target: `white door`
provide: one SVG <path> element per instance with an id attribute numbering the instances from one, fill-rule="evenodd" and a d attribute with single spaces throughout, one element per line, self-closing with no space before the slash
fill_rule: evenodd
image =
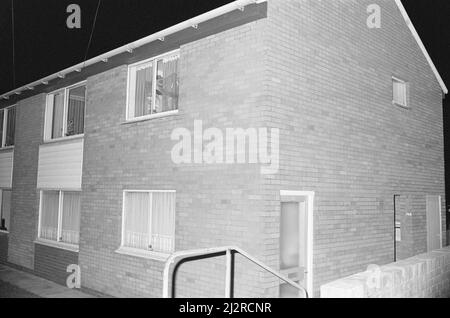
<path id="1" fill-rule="evenodd" d="M 427 227 L 427 235 L 428 251 L 430 251 L 442 248 L 442 238 L 441 203 L 441 197 L 436 195 L 427 195 L 426 200 Z"/>
<path id="2" fill-rule="evenodd" d="M 297 197 L 294 199 L 282 199 L 281 205 L 280 228 L 280 269 L 281 273 L 302 286 L 307 289 L 308 245 L 308 197 Z M 280 286 L 280 298 L 294 298 L 303 296 L 302 292 L 288 284 L 283 282 Z"/>

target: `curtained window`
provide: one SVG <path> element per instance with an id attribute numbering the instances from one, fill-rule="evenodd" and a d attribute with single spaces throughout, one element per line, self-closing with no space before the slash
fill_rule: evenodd
<path id="1" fill-rule="evenodd" d="M 12 194 L 11 190 L 0 190 L 0 221 L 0 231 L 9 231 L 10 227 L 10 220 L 11 200 L 11 196 Z"/>
<path id="2" fill-rule="evenodd" d="M 394 103 L 401 106 L 408 106 L 408 84 L 405 82 L 401 80 L 394 78 L 393 79 L 393 103 Z"/>
<path id="3" fill-rule="evenodd" d="M 59 191 L 43 191 L 41 199 L 41 208 L 40 231 L 40 237 L 46 239 L 56 241 L 58 240 L 58 224 L 59 202 Z"/>
<path id="4" fill-rule="evenodd" d="M 15 140 L 15 130 L 16 110 L 16 106 L 11 106 L 0 110 L 0 148 L 9 147 L 14 146 Z"/>
<path id="5" fill-rule="evenodd" d="M 41 196 L 40 227 L 39 238 L 76 245 L 79 243 L 80 210 L 81 210 L 81 192 L 57 191 L 42 191 Z"/>
<path id="6" fill-rule="evenodd" d="M 122 246 L 137 249 L 166 253 L 174 252 L 175 211 L 176 197 L 176 193 L 168 191 L 166 192 L 157 191 L 151 192 L 136 192 L 126 191 L 124 195 L 124 226 L 123 231 Z"/>
<path id="7" fill-rule="evenodd" d="M 64 192 L 63 195 L 62 223 L 61 230 L 61 241 L 66 243 L 73 244 L 79 244 L 79 229 L 80 221 L 81 199 L 81 192 Z"/>
<path id="8" fill-rule="evenodd" d="M 15 125 L 16 111 L 16 107 L 7 108 L 6 132 L 5 133 L 5 146 L 7 147 L 9 146 L 13 146 L 15 142 Z"/>
<path id="9" fill-rule="evenodd" d="M 84 121 L 85 99 L 85 86 L 81 86 L 69 90 L 68 110 L 67 121 L 67 129 L 66 136 L 70 136 L 82 134 L 84 133 Z"/>
<path id="10" fill-rule="evenodd" d="M 44 139 L 46 140 L 57 139 L 72 136 L 80 135 L 84 133 L 85 102 L 86 88 L 84 84 L 60 90 L 60 91 L 49 94 L 47 98 L 46 115 L 45 134 Z"/>
<path id="11" fill-rule="evenodd" d="M 179 82 L 178 73 L 179 75 L 179 53 L 172 53 L 162 57 L 146 62 L 131 66 L 129 69 L 129 87 L 128 98 L 129 102 L 128 107 L 127 119 L 131 119 L 154 115 L 178 110 Z"/>

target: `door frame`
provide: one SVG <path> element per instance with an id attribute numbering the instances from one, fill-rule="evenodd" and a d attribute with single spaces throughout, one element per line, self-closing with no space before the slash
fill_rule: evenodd
<path id="1" fill-rule="evenodd" d="M 428 194 L 427 196 L 426 194 L 426 217 L 427 237 L 427 251 L 430 252 L 429 248 L 430 244 L 429 239 L 429 216 L 427 207 L 428 203 L 428 201 L 427 203 L 429 197 L 438 197 L 439 199 L 439 205 L 438 203 L 439 211 L 439 231 L 440 243 L 439 245 L 441 250 L 443 247 L 443 240 L 442 221 L 442 196 L 440 195 L 432 195 Z"/>
<path id="2" fill-rule="evenodd" d="M 313 214 L 314 210 L 314 203 L 315 191 L 302 191 L 280 190 L 280 203 L 283 202 L 283 197 L 305 197 L 307 200 L 307 215 L 308 219 L 307 230 L 308 231 L 307 236 L 308 240 L 307 245 L 307 259 L 306 278 L 307 284 L 306 288 L 309 296 L 311 299 L 313 296 L 313 248 L 314 226 Z"/>

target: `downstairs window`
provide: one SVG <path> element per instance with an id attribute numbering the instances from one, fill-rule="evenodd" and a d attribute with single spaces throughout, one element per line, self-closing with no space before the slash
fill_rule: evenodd
<path id="1" fill-rule="evenodd" d="M 175 219 L 175 215 L 176 195 L 175 191 L 124 191 L 124 199 L 122 239 L 122 247 L 154 252 L 167 253 L 172 253 L 174 249 Z"/>
<path id="2" fill-rule="evenodd" d="M 65 243 L 78 246 L 79 240 L 80 210 L 81 210 L 81 192 L 61 191 L 42 191 L 41 194 L 40 217 L 39 228 L 39 238 L 52 241 Z"/>

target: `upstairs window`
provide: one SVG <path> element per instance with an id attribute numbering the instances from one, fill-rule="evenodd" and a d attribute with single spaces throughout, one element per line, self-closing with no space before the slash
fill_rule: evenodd
<path id="1" fill-rule="evenodd" d="M 129 78 L 127 120 L 150 117 L 165 113 L 176 112 L 178 109 L 179 83 L 178 75 L 179 52 L 167 54 L 151 60 L 129 66 Z"/>
<path id="2" fill-rule="evenodd" d="M 47 96 L 46 115 L 45 134 L 44 138 L 46 141 L 80 135 L 84 133 L 85 94 L 86 92 L 86 86 L 83 84 L 62 89 L 52 93 Z"/>
<path id="3" fill-rule="evenodd" d="M 51 241 L 64 243 L 72 245 L 78 245 L 79 241 L 80 212 L 81 206 L 81 192 L 59 191 L 42 191 L 41 194 L 40 215 L 39 230 L 39 238 Z"/>
<path id="4" fill-rule="evenodd" d="M 174 249 L 175 215 L 176 193 L 172 191 L 125 191 L 124 196 L 124 208 L 122 238 L 122 247 L 145 251 L 165 253 L 172 253 Z"/>
<path id="5" fill-rule="evenodd" d="M 14 146 L 15 140 L 15 127 L 16 107 L 12 106 L 7 108 L 0 110 L 0 148 L 10 147 Z"/>
<path id="6" fill-rule="evenodd" d="M 395 78 L 393 78 L 393 103 L 400 106 L 406 107 L 410 106 L 408 104 L 408 83 L 402 80 Z"/>

